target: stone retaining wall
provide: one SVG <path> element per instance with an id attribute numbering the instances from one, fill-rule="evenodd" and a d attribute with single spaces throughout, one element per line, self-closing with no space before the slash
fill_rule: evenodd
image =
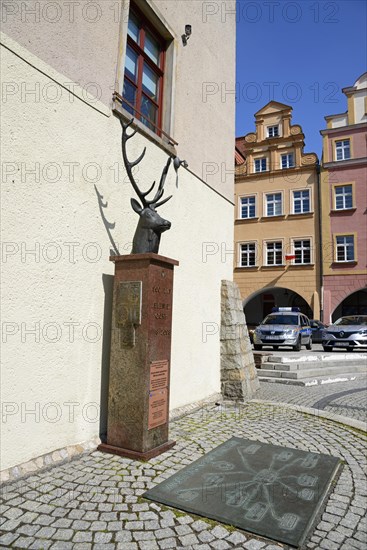
<path id="1" fill-rule="evenodd" d="M 251 399 L 259 387 L 259 383 L 255 366 L 252 348 L 249 337 L 239 289 L 235 282 L 223 280 L 221 288 L 221 384 L 222 395 L 224 399 L 238 400 Z"/>

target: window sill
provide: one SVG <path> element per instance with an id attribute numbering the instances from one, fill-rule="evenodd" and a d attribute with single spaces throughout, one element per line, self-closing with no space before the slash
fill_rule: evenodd
<path id="1" fill-rule="evenodd" d="M 283 214 L 281 215 L 267 216 L 263 216 L 261 219 L 261 221 L 267 221 L 278 220 L 285 219 L 286 216 Z"/>
<path id="2" fill-rule="evenodd" d="M 341 266 L 339 267 L 346 266 L 352 266 L 357 265 L 358 261 L 356 260 L 347 260 L 343 261 L 334 261 L 332 262 L 332 266 L 334 267 Z"/>
<path id="3" fill-rule="evenodd" d="M 310 268 L 314 268 L 315 266 L 315 264 L 313 263 L 308 263 L 296 264 L 290 263 L 288 267 L 294 269 Z"/>
<path id="4" fill-rule="evenodd" d="M 300 218 L 313 217 L 314 215 L 314 211 L 308 211 L 310 212 L 298 213 L 292 213 L 288 214 L 288 218 L 296 219 Z"/>
<path id="5" fill-rule="evenodd" d="M 259 220 L 259 217 L 254 217 L 250 218 L 238 218 L 235 220 L 235 224 L 247 223 L 256 222 Z"/>
<path id="6" fill-rule="evenodd" d="M 264 265 L 260 268 L 263 269 L 276 269 L 280 270 L 280 269 L 284 270 L 285 266 L 286 268 L 285 264 L 278 264 L 276 265 Z"/>
<path id="7" fill-rule="evenodd" d="M 259 268 L 259 266 L 257 265 L 255 266 L 238 266 L 233 270 L 236 272 L 241 272 L 243 270 L 257 271 Z"/>
<path id="8" fill-rule="evenodd" d="M 113 104 L 112 110 L 114 114 L 117 118 L 121 119 L 125 122 L 130 121 L 133 117 L 134 120 L 131 126 L 132 128 L 136 129 L 148 139 L 154 143 L 162 149 L 171 156 L 177 156 L 176 150 L 173 144 L 171 144 L 163 139 L 153 132 L 141 122 L 138 120 L 130 113 L 123 108 L 121 104 L 118 100 L 114 99 Z"/>
<path id="9" fill-rule="evenodd" d="M 350 207 L 352 208 L 338 209 L 333 209 L 329 212 L 333 215 L 341 215 L 350 214 L 354 213 L 357 209 L 356 207 Z"/>

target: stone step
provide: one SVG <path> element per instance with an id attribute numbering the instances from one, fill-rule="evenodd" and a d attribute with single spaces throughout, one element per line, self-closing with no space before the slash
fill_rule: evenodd
<path id="1" fill-rule="evenodd" d="M 367 353 L 330 353 L 326 354 L 322 353 L 297 354 L 275 355 L 268 352 L 255 352 L 254 354 L 259 381 L 306 386 L 351 380 L 364 378 L 367 381 Z"/>
<path id="2" fill-rule="evenodd" d="M 295 363 L 317 363 L 321 362 L 324 363 L 346 361 L 349 363 L 351 361 L 357 361 L 367 363 L 367 353 L 352 352 L 338 353 L 329 352 L 325 353 L 321 352 L 310 352 L 306 354 L 294 353 L 287 354 L 283 356 L 278 355 L 274 355 L 270 353 L 256 352 L 255 350 L 254 356 L 257 363 L 263 362 L 260 360 L 265 358 L 265 362 L 276 363 L 288 363 L 286 364 Z"/>
<path id="3" fill-rule="evenodd" d="M 367 375 L 367 368 L 364 366 L 360 366 L 348 367 L 344 365 L 339 367 L 325 367 L 310 369 L 294 370 L 290 371 L 286 370 L 270 370 L 262 369 L 257 373 L 260 375 L 260 379 L 264 377 L 299 380 L 306 378 L 329 376 L 339 376 L 340 373 L 345 374 L 361 374 L 365 376 Z"/>
<path id="4" fill-rule="evenodd" d="M 337 382 L 346 382 L 349 380 L 366 379 L 366 374 L 359 372 L 348 372 L 346 373 L 337 373 L 329 375 L 317 376 L 311 376 L 304 378 L 281 378 L 262 376 L 258 377 L 260 382 L 274 383 L 279 384 L 286 384 L 296 386 L 315 386 L 323 384 L 331 384 Z"/>
<path id="5" fill-rule="evenodd" d="M 293 371 L 312 369 L 320 369 L 322 370 L 332 368 L 348 368 L 348 370 L 351 368 L 365 368 L 367 373 L 367 362 L 358 360 L 351 360 L 349 361 L 331 361 L 320 363 L 309 363 L 311 362 L 293 363 L 288 364 L 286 363 L 280 363 L 266 362 L 257 366 L 257 370 Z"/>

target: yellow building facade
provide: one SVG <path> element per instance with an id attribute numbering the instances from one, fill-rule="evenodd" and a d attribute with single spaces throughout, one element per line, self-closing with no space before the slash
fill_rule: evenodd
<path id="1" fill-rule="evenodd" d="M 320 319 L 320 291 L 321 285 L 319 267 L 318 160 L 315 153 L 304 153 L 304 135 L 299 125 L 292 125 L 292 108 L 279 102 L 271 101 L 255 114 L 256 131 L 236 139 L 235 214 L 235 226 L 234 230 L 235 250 L 234 281 L 239 285 L 248 324 L 258 324 L 274 306 L 298 306 L 308 317 Z"/>

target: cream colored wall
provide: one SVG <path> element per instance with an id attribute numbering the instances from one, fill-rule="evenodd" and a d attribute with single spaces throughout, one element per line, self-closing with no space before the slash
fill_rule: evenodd
<path id="1" fill-rule="evenodd" d="M 355 93 L 353 96 L 354 101 L 355 119 L 355 124 L 363 123 L 367 120 L 366 107 L 366 102 L 367 90 L 365 87 L 365 89 Z"/>
<path id="2" fill-rule="evenodd" d="M 105 105 L 110 106 L 115 76 L 120 27 L 122 19 L 127 17 L 127 11 L 122 11 L 122 1 L 89 2 L 86 0 L 78 0 L 78 2 L 10 2 L 3 6 L 2 17 L 2 31 L 30 52 L 36 55 L 48 65 L 66 77 L 63 83 L 68 83 L 71 89 L 76 81 L 88 93 L 100 99 Z M 22 80 L 27 90 L 32 90 L 30 84 Z M 105 37 L 108 28 L 108 41 Z"/>
<path id="3" fill-rule="evenodd" d="M 347 115 L 341 115 L 343 116 L 334 117 L 331 121 L 331 128 L 336 128 L 346 126 L 348 123 Z"/>
<path id="4" fill-rule="evenodd" d="M 2 75 L 7 83 L 27 82 L 29 89 L 39 86 L 42 91 L 50 84 L 60 91 L 57 102 L 51 102 L 48 97 L 23 102 L 20 94 L 8 95 L 2 111 L 3 135 L 2 160 L 6 170 L 2 183 L 3 229 L 3 305 L 2 309 L 3 351 L 2 397 L 6 420 L 3 424 L 1 468 L 5 469 L 55 449 L 90 439 L 99 434 L 99 415 L 102 363 L 106 364 L 103 335 L 108 345 L 109 293 L 105 298 L 104 279 L 110 283 L 114 265 L 109 261 L 110 242 L 99 208 L 94 183 L 105 202 L 104 214 L 121 253 L 128 253 L 138 217 L 130 207 L 131 188 L 124 173 L 120 148 L 121 128 L 118 120 L 110 115 L 103 102 L 89 105 L 60 86 L 65 80 L 65 76 L 17 45 L 17 56 L 11 51 L 2 47 Z M 161 214 L 172 222 L 172 230 L 163 235 L 160 254 L 178 259 L 180 264 L 175 273 L 174 316 L 172 341 L 171 408 L 193 402 L 220 390 L 219 339 L 220 307 L 220 280 L 232 278 L 233 206 L 188 171 L 181 169 L 178 189 L 172 167 L 166 185 L 166 195 L 173 194 L 171 201 L 159 209 Z M 231 121 L 232 105 L 221 106 L 228 115 L 226 126 L 221 118 L 201 125 L 202 104 L 198 104 L 194 119 L 190 111 L 186 123 L 187 147 L 185 153 L 190 166 L 194 143 L 196 163 L 209 127 L 211 133 L 212 155 L 225 162 L 227 146 L 232 150 L 234 127 Z M 139 183 L 146 186 L 159 176 L 168 156 L 160 149 L 137 133 L 128 154 L 134 159 L 146 145 L 147 153 L 137 173 Z M 229 48 L 219 55 L 222 46 L 218 43 L 218 57 L 224 65 L 234 65 Z M 37 176 L 25 171 L 36 168 Z M 211 52 L 215 57 L 215 41 Z M 27 332 L 36 328 L 36 335 Z M 229 178 L 226 189 L 229 195 Z"/>
<path id="5" fill-rule="evenodd" d="M 156 0 L 151 4 L 156 5 L 167 21 L 171 23 L 178 38 L 176 53 L 175 78 L 176 93 L 174 97 L 175 109 L 175 120 L 173 136 L 179 143 L 178 149 L 180 158 L 188 158 L 191 169 L 228 198 L 233 201 L 233 180 L 234 174 L 233 159 L 235 111 L 235 64 L 236 2 L 231 0 L 211 5 L 207 2 L 194 0 Z M 184 32 L 185 24 L 192 24 L 192 34 L 186 47 L 182 47 L 180 37 Z M 189 131 L 191 121 L 195 121 L 195 132 Z M 230 140 L 223 139 L 225 135 L 231 135 Z"/>
<path id="6" fill-rule="evenodd" d="M 208 2 L 193 0 L 149 0 L 152 9 L 164 17 L 175 39 L 174 88 L 172 98 L 174 109 L 174 122 L 169 134 L 179 143 L 178 152 L 180 158 L 187 159 L 192 170 L 229 199 L 233 199 L 233 134 L 235 111 L 235 54 L 236 2 L 231 0 L 215 5 L 213 10 Z M 115 84 L 120 34 L 122 28 L 126 28 L 129 9 L 129 0 L 106 0 L 92 3 L 87 0 L 80 0 L 72 7 L 72 2 L 50 3 L 34 2 L 34 14 L 27 2 L 16 2 L 14 10 L 9 7 L 4 8 L 2 31 L 64 76 L 64 84 L 71 89 L 77 81 L 86 95 L 97 96 L 105 106 L 110 107 Z M 186 47 L 182 45 L 181 36 L 184 32 L 185 24 L 192 24 L 192 34 Z M 193 139 L 192 121 L 195 121 L 195 139 Z M 30 84 L 22 81 L 27 90 L 31 90 Z M 222 139 L 226 135 L 231 135 L 230 140 Z"/>

